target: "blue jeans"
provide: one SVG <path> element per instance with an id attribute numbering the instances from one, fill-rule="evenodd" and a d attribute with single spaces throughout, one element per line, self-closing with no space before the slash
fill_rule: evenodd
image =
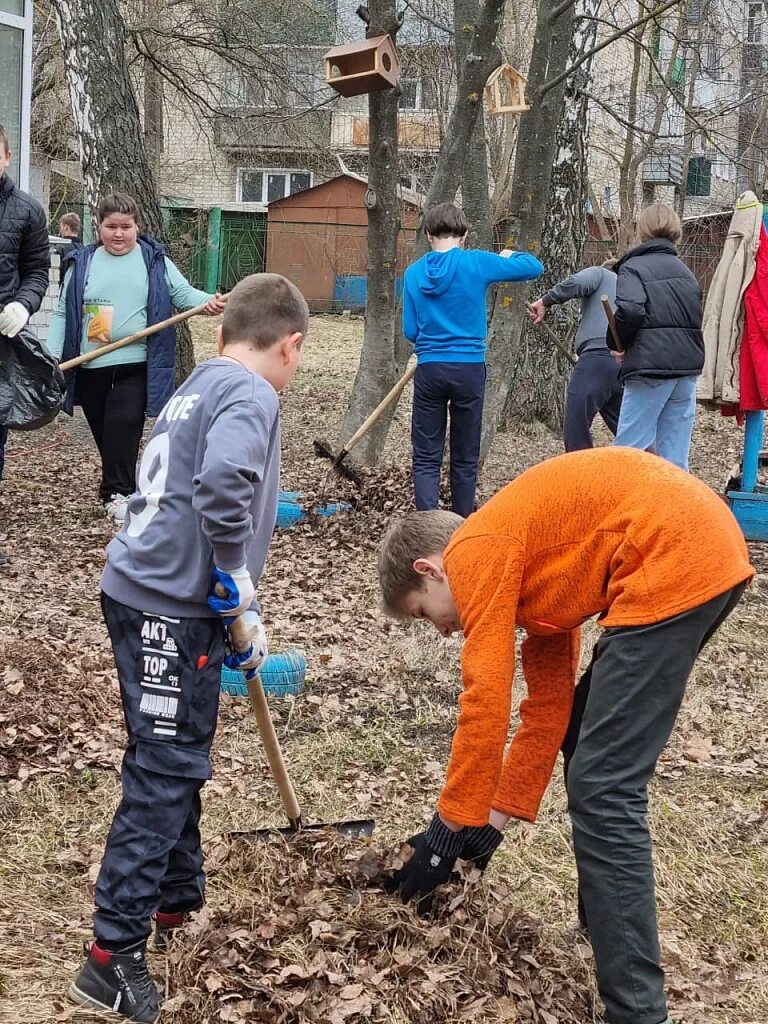
<path id="1" fill-rule="evenodd" d="M 688 471 L 688 458 L 695 416 L 696 400 L 696 375 L 677 378 L 654 379 L 639 377 L 625 381 L 624 392 L 615 445 L 647 450 L 653 447 L 658 455 L 683 469 Z"/>
<path id="2" fill-rule="evenodd" d="M 0 426 L 0 481 L 2 480 L 4 467 L 5 453 L 5 446 L 8 434 L 8 430 L 5 426 Z"/>

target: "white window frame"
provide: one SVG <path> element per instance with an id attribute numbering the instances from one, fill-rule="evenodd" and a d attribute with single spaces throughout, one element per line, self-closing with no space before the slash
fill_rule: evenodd
<path id="1" fill-rule="evenodd" d="M 262 195 L 260 200 L 248 200 L 248 202 L 259 202 L 266 205 L 268 201 L 268 176 L 280 174 L 285 177 L 286 189 L 290 189 L 290 175 L 295 174 L 304 174 L 309 175 L 309 188 L 314 187 L 314 172 L 304 168 L 274 168 L 252 167 L 238 167 L 236 183 L 236 202 L 243 202 L 242 193 L 242 182 L 244 173 L 261 173 L 263 177 L 262 184 Z M 289 191 L 284 191 L 284 195 L 280 198 L 285 198 L 291 194 Z"/>
<path id="2" fill-rule="evenodd" d="M 22 73 L 20 105 L 20 139 L 10 141 L 11 147 L 18 155 L 19 161 L 18 186 L 26 191 L 29 187 L 30 143 L 31 104 L 32 91 L 33 33 L 33 0 L 23 0 L 23 16 L 13 15 L 0 10 L 0 25 L 22 30 Z"/>

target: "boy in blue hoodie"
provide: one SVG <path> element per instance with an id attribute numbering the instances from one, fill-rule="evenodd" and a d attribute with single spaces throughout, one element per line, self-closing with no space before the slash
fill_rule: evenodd
<path id="1" fill-rule="evenodd" d="M 478 250 L 463 250 L 469 226 L 461 209 L 452 203 L 443 203 L 430 210 L 423 223 L 432 250 L 405 270 L 403 300 L 403 334 L 415 347 L 417 360 L 412 417 L 413 471 L 416 510 L 430 510 L 438 506 L 440 472 L 445 442 L 448 410 L 450 405 L 450 469 L 452 510 L 465 518 L 474 511 L 486 376 L 485 357 L 487 326 L 486 294 L 489 284 L 505 281 L 525 281 L 540 277 L 545 267 L 532 255 L 504 249 L 500 254 Z"/>

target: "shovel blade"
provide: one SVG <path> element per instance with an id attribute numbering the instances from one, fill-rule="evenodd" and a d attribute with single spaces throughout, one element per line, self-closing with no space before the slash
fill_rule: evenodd
<path id="1" fill-rule="evenodd" d="M 299 828 L 289 826 L 230 832 L 229 836 L 251 842 L 265 841 L 278 835 L 289 840 L 303 833 L 332 830 L 337 832 L 346 838 L 358 838 L 371 836 L 375 827 L 375 821 L 368 819 L 360 819 L 340 822 L 302 824 Z"/>

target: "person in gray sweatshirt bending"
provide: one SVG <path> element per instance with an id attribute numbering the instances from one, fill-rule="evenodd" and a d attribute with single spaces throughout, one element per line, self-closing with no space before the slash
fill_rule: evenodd
<path id="1" fill-rule="evenodd" d="M 154 1023 L 159 1017 L 159 995 L 146 966 L 146 943 L 155 919 L 156 947 L 166 945 L 168 933 L 203 903 L 205 879 L 200 838 L 200 789 L 211 776 L 210 749 L 216 728 L 222 664 L 225 660 L 225 626 L 241 618 L 251 644 L 247 652 L 226 654 L 226 664 L 248 672 L 257 670 L 268 652 L 256 591 L 274 528 L 279 494 L 280 434 L 278 394 L 295 375 L 308 325 L 308 306 L 296 287 L 278 274 L 258 274 L 245 278 L 231 291 L 218 332 L 218 356 L 199 365 L 165 405 L 150 436 L 139 467 L 138 490 L 129 498 L 124 526 L 109 545 L 102 581 L 102 609 L 114 652 L 128 736 L 122 768 L 122 799 L 114 817 L 95 889 L 94 944 L 68 995 L 89 1008 L 113 1010 L 132 1021 Z M 226 597 L 217 595 L 216 584 L 223 586 Z"/>
<path id="2" fill-rule="evenodd" d="M 569 381 L 564 422 L 564 440 L 566 452 L 594 447 L 590 428 L 595 417 L 599 413 L 612 434 L 616 435 L 622 399 L 622 386 L 619 379 L 619 366 L 606 344 L 607 319 L 602 304 L 602 296 L 607 295 L 614 307 L 616 298 L 616 275 L 612 269 L 617 260 L 608 260 L 602 266 L 586 268 L 557 284 L 532 305 L 529 315 L 534 324 L 542 323 L 550 306 L 581 298 L 581 317 L 575 341 L 578 360 Z"/>

